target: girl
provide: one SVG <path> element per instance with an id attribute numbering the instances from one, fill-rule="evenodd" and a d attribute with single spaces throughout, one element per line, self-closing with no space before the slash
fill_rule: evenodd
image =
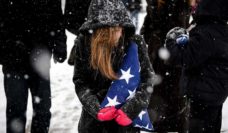
<path id="1" fill-rule="evenodd" d="M 152 90 L 153 69 L 149 61 L 146 44 L 141 36 L 134 35 L 134 26 L 128 15 L 124 6 L 121 0 L 92 0 L 89 8 L 87 21 L 80 27 L 80 34 L 76 46 L 74 67 L 74 75 L 73 79 L 77 95 L 83 106 L 78 128 L 79 133 L 139 133 L 139 128 L 134 128 L 131 124 L 126 126 L 120 126 L 117 121 L 133 120 L 139 114 L 142 109 L 147 108 Z M 122 62 L 126 50 L 130 41 L 136 42 L 138 46 L 138 53 L 141 70 L 140 75 L 141 81 L 138 90 L 133 98 L 129 100 L 120 108 L 122 114 L 118 114 L 121 119 L 108 121 L 100 121 L 97 114 L 100 109 L 100 103 L 104 98 L 113 80 L 118 78 L 117 72 Z"/>

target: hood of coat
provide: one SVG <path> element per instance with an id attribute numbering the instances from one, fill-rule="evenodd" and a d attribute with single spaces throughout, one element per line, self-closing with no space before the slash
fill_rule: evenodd
<path id="1" fill-rule="evenodd" d="M 82 32 L 89 32 L 92 30 L 94 30 L 101 27 L 110 27 L 119 26 L 123 27 L 128 30 L 134 33 L 135 29 L 135 27 L 129 16 L 125 7 L 122 1 L 123 0 L 92 0 L 88 11 L 87 21 L 81 26 L 79 30 Z"/>
<path id="2" fill-rule="evenodd" d="M 228 21 L 228 0 L 200 0 L 200 1 L 197 7 L 196 12 L 196 18 L 204 17 L 205 18 L 207 17 L 216 19 L 224 21 Z"/>

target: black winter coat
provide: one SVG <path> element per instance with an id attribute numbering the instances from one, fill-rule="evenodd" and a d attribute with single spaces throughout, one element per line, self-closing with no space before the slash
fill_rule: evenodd
<path id="1" fill-rule="evenodd" d="M 1 0 L 0 2 L 0 26 L 1 24 L 0 33 L 0 47 L 1 53 L 0 60 L 1 58 L 1 63 L 7 66 L 15 67 L 15 65 L 24 66 L 24 64 L 28 64 L 29 60 L 31 51 L 36 47 L 46 47 L 51 54 L 52 50 L 56 56 L 62 56 L 64 59 L 66 55 L 66 39 L 63 16 L 61 8 L 61 0 Z"/>
<path id="2" fill-rule="evenodd" d="M 146 0 L 147 4 L 147 14 L 142 28 L 141 33 L 144 37 L 147 44 L 148 44 L 148 48 L 149 56 L 156 74 L 161 76 L 162 80 L 160 84 L 154 86 L 154 91 L 152 95 L 150 100 L 150 104 L 148 109 L 150 116 L 153 121 L 155 131 L 159 132 L 160 131 L 165 132 L 170 131 L 183 132 L 184 128 L 185 120 L 185 112 L 180 111 L 184 108 L 184 100 L 182 95 L 180 94 L 179 81 L 181 74 L 181 68 L 166 65 L 163 60 L 159 56 L 159 49 L 163 46 L 166 34 L 169 30 L 174 27 L 179 26 L 187 28 L 188 24 L 189 10 L 188 2 L 185 0 L 164 0 L 160 7 L 158 5 L 159 0 Z M 180 114 L 179 112 L 184 112 Z"/>
<path id="3" fill-rule="evenodd" d="M 183 48 L 179 47 L 172 41 L 168 41 L 167 46 L 171 53 L 171 57 L 170 60 L 171 64 L 177 64 L 183 66 L 183 75 L 181 83 L 182 89 L 186 89 L 188 95 L 191 99 L 210 105 L 221 105 L 225 100 L 228 94 L 228 49 L 228 28 L 227 24 L 221 24 L 215 21 L 202 20 L 197 23 L 196 27 L 190 31 L 190 38 L 189 43 Z"/>
<path id="4" fill-rule="evenodd" d="M 78 127 L 80 133 L 84 130 L 93 132 L 93 133 L 97 132 L 102 133 L 110 132 L 112 131 L 116 133 L 124 133 L 127 131 L 132 131 L 132 133 L 137 131 L 136 129 L 128 127 L 122 128 L 112 121 L 110 122 L 100 122 L 96 119 L 96 115 L 99 109 L 99 105 L 103 100 L 110 86 L 112 81 L 102 76 L 100 72 L 91 68 L 89 63 L 90 51 L 90 42 L 88 38 L 91 37 L 87 35 L 85 36 L 79 36 L 79 40 L 76 43 L 76 55 L 74 75 L 73 82 L 74 80 L 77 95 L 83 106 L 83 112 L 79 124 L 79 129 Z M 135 36 L 128 38 L 136 41 L 139 47 L 139 57 L 141 68 L 141 82 L 139 87 L 139 91 L 136 93 L 135 97 L 122 106 L 122 110 L 132 119 L 136 117 L 142 109 L 147 107 L 149 103 L 150 94 L 147 90 L 148 87 L 152 87 L 153 69 L 149 61 L 149 58 L 147 54 L 147 48 L 141 36 Z M 124 53 L 121 48 L 123 46 L 125 51 L 129 40 L 126 40 L 125 43 L 119 45 L 116 49 L 113 55 L 114 58 L 113 61 L 114 70 L 117 72 L 121 64 L 122 58 L 123 60 Z M 109 128 L 109 130 L 106 129 Z"/>
<path id="5" fill-rule="evenodd" d="M 78 36 L 79 34 L 79 29 L 83 23 L 87 20 L 88 10 L 91 0 L 66 0 L 65 7 L 65 11 L 64 15 L 66 28 L 68 30 L 72 33 Z M 74 64 L 75 49 L 75 45 L 74 45 L 71 50 L 70 55 L 68 59 L 68 64 L 73 66 Z"/>
<path id="6" fill-rule="evenodd" d="M 216 21 L 220 21 L 227 22 L 228 20 L 228 1 L 226 0 L 220 0 L 216 1 L 212 0 L 201 0 L 198 5 L 197 7 L 196 14 L 195 14 L 197 19 L 197 17 L 203 18 L 202 17 L 202 16 L 206 16 L 206 18 L 210 17 L 212 20 L 212 18 L 218 20 Z"/>
<path id="7" fill-rule="evenodd" d="M 65 7 L 65 12 L 64 14 L 65 18 L 66 28 L 71 32 L 77 35 L 79 34 L 79 31 L 78 31 L 81 26 L 85 21 L 87 16 L 88 10 L 91 0 L 66 0 Z"/>

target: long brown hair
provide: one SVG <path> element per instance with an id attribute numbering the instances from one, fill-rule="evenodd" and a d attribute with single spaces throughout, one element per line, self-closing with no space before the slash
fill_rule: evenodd
<path id="1" fill-rule="evenodd" d="M 117 39 L 115 35 L 117 30 L 121 29 L 121 27 L 105 27 L 97 29 L 94 33 L 93 31 L 91 42 L 91 58 L 90 63 L 93 69 L 98 69 L 101 73 L 101 74 L 110 79 L 117 79 L 117 76 L 113 69 L 112 62 L 112 53 L 113 49 L 117 44 L 119 40 L 119 37 L 117 41 Z"/>
<path id="2" fill-rule="evenodd" d="M 160 9 L 162 8 L 160 7 L 164 7 L 162 6 L 166 3 L 165 2 L 164 0 L 158 0 L 157 5 L 159 10 Z"/>

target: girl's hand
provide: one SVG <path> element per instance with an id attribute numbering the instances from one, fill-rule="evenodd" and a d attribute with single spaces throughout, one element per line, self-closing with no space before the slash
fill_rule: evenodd
<path id="1" fill-rule="evenodd" d="M 117 109 L 113 106 L 109 107 L 106 107 L 100 110 L 97 115 L 97 119 L 101 121 L 109 121 L 113 119 L 118 115 L 116 113 Z"/>
<path id="2" fill-rule="evenodd" d="M 118 110 L 117 111 L 117 118 L 116 116 L 115 120 L 119 125 L 123 126 L 127 126 L 131 124 L 132 122 L 132 120 L 120 109 Z"/>

